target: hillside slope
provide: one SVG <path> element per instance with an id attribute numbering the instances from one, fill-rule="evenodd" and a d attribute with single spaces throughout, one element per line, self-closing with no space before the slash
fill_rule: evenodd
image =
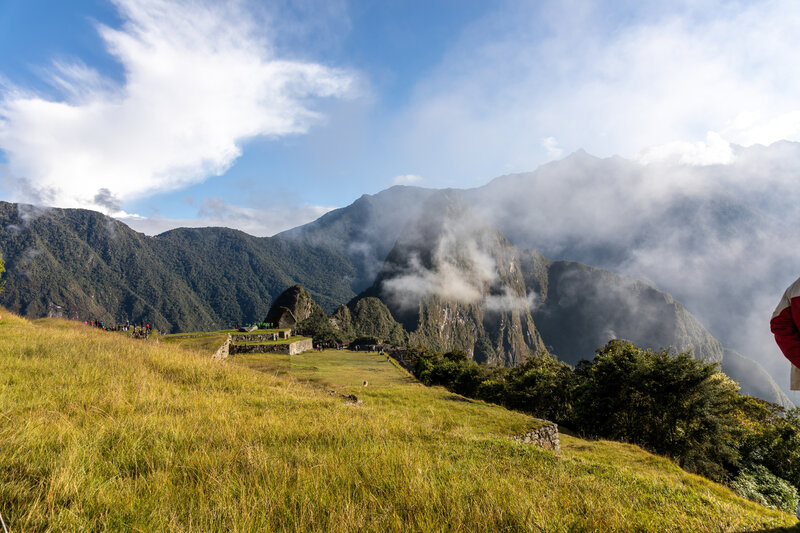
<path id="1" fill-rule="evenodd" d="M 30 322 L 3 311 L 0 323 L 0 469 L 0 498 L 4 520 L 13 531 L 64 530 L 225 530 L 426 531 L 443 528 L 462 531 L 533 530 L 643 530 L 742 531 L 795 526 L 797 519 L 743 500 L 724 487 L 686 473 L 668 461 L 628 445 L 562 437 L 562 457 L 509 439 L 539 423 L 525 415 L 477 402 L 454 402 L 444 389 L 423 387 L 378 355 L 331 352 L 290 360 L 280 355 L 262 372 L 235 364 L 211 362 L 209 354 L 138 341 L 54 318 Z M 351 405 L 304 381 L 359 395 L 362 404 Z M 281 366 L 288 377 L 276 378 Z M 370 387 L 360 384 L 369 375 Z"/>
<path id="2" fill-rule="evenodd" d="M 275 237 L 288 242 L 326 249 L 341 255 L 354 267 L 355 275 L 350 280 L 350 286 L 354 293 L 359 293 L 371 285 L 404 226 L 422 214 L 424 204 L 437 190 L 406 186 L 394 186 L 374 195 L 363 195 L 348 206 L 334 210 L 307 224 L 280 233 Z"/>
<path id="3" fill-rule="evenodd" d="M 656 305 L 672 298 L 639 282 L 626 282 L 609 272 L 599 277 L 590 267 L 568 268 L 588 275 L 558 285 L 564 294 L 576 294 L 579 283 L 590 306 L 553 306 L 570 298 L 546 299 L 548 261 L 537 263 L 531 259 L 536 252 L 517 251 L 499 232 L 472 215 L 462 192 L 397 187 L 360 201 L 298 230 L 296 237 L 257 238 L 226 228 L 177 229 L 149 238 L 98 212 L 68 209 L 43 209 L 0 202 L 0 245 L 8 270 L 7 292 L 0 294 L 0 303 L 29 317 L 57 316 L 117 323 L 127 320 L 149 323 L 164 331 L 210 330 L 262 319 L 274 299 L 289 286 L 302 283 L 327 313 L 353 297 L 358 278 L 369 271 L 360 252 L 382 253 L 396 228 L 385 223 L 397 217 L 387 216 L 394 201 L 418 202 L 419 219 L 408 225 L 390 261 L 404 266 L 409 280 L 427 282 L 431 264 L 409 265 L 409 257 L 437 259 L 430 253 L 450 246 L 450 259 L 438 262 L 459 269 L 457 261 L 479 259 L 472 275 L 485 275 L 484 259 L 499 266 L 495 275 L 478 283 L 483 304 L 433 297 L 412 313 L 395 305 L 392 312 L 414 333 L 410 341 L 442 349 L 460 348 L 472 353 L 478 346 L 478 359 L 511 364 L 543 347 L 539 329 L 547 330 L 545 344 L 570 363 L 588 357 L 614 334 L 655 349 L 668 345 L 681 349 L 694 348 L 699 355 L 722 360 L 721 346 L 677 301 L 656 312 L 652 302 L 643 303 L 642 295 L 655 295 Z M 792 405 L 760 365 L 728 350 L 724 368 L 747 392 L 784 405 Z M 464 225 L 443 217 L 456 206 Z M 351 248 L 334 246 L 338 238 L 356 238 Z M 532 315 L 526 308 L 537 309 L 533 297 L 546 304 Z M 609 297 L 615 302 L 615 312 L 609 313 Z M 424 267 L 420 276 L 409 266 Z M 456 249 L 463 243 L 481 245 Z M 653 320 L 666 310 L 669 317 Z M 644 304 L 649 313 L 635 311 Z"/>

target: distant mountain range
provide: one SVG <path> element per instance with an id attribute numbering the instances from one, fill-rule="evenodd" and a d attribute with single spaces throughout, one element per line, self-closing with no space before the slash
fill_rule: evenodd
<path id="1" fill-rule="evenodd" d="M 62 315 L 81 320 L 146 321 L 166 331 L 201 331 L 264 318 L 273 300 L 290 285 L 302 284 L 327 314 L 350 301 L 347 312 L 341 309 L 335 319 L 346 323 L 359 301 L 376 296 L 407 331 L 410 340 L 441 349 L 461 348 L 481 361 L 513 364 L 545 346 L 568 363 L 591 357 L 595 349 L 616 336 L 656 350 L 669 345 L 722 363 L 724 371 L 742 383 L 744 391 L 789 406 L 788 398 L 759 364 L 722 345 L 741 348 L 736 330 L 749 323 L 768 279 L 768 300 L 781 294 L 771 288 L 784 283 L 794 265 L 787 265 L 785 247 L 779 247 L 783 264 L 774 265 L 764 236 L 781 235 L 763 205 L 742 202 L 709 186 L 698 193 L 685 185 L 667 187 L 651 180 L 652 169 L 620 158 L 598 159 L 581 152 L 531 173 L 502 177 L 479 189 L 442 191 L 410 187 L 395 187 L 362 198 L 313 222 L 267 239 L 224 228 L 177 229 L 151 238 L 99 213 L 82 210 L 43 208 L 0 202 L 0 248 L 7 262 L 8 282 L 0 304 L 28 316 Z M 642 273 L 688 302 L 722 336 L 721 343 L 678 301 L 647 282 L 611 272 Z M 779 145 L 772 152 L 740 153 L 745 169 L 724 167 L 725 172 L 746 172 L 760 156 L 772 162 L 800 151 L 796 145 Z M 722 169 L 688 169 L 659 169 L 663 181 L 689 172 L 686 183 Z M 372 303 L 359 307 L 359 314 L 382 312 Z"/>
<path id="2" fill-rule="evenodd" d="M 315 298 L 330 309 L 354 296 L 348 285 L 356 273 L 347 259 L 322 248 L 312 248 L 283 239 L 253 237 L 239 231 L 223 228 L 176 229 L 152 238 L 135 232 L 122 223 L 95 212 L 76 209 L 45 209 L 0 202 L 0 245 L 8 272 L 6 291 L 0 297 L 2 305 L 32 318 L 56 314 L 79 320 L 103 320 L 108 323 L 119 323 L 127 320 L 150 323 L 165 331 L 210 330 L 264 318 L 272 300 L 288 286 L 299 282 L 310 289 Z"/>

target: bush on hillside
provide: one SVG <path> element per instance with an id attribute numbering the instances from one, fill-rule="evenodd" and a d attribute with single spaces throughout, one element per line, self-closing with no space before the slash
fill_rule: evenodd
<path id="1" fill-rule="evenodd" d="M 315 307 L 310 316 L 298 324 L 296 328 L 296 334 L 311 337 L 314 344 L 332 344 L 344 344 L 347 340 L 346 335 L 332 326 L 329 319 L 319 307 Z"/>
<path id="2" fill-rule="evenodd" d="M 739 423 L 737 437 L 737 446 L 741 454 L 743 463 L 762 464 L 777 476 L 790 482 L 796 487 L 800 487 L 800 407 L 787 411 L 781 406 L 746 396 L 739 399 Z"/>
<path id="3" fill-rule="evenodd" d="M 2 292 L 4 288 L 5 282 L 2 278 L 5 271 L 5 268 L 2 253 L 0 253 L 0 292 Z"/>
<path id="4" fill-rule="evenodd" d="M 498 404 L 502 404 L 508 393 L 508 389 L 504 380 L 496 379 L 486 379 L 481 382 L 478 387 L 476 393 L 476 397 L 487 402 Z"/>
<path id="5" fill-rule="evenodd" d="M 369 297 L 358 300 L 351 311 L 352 327 L 356 335 L 368 337 L 374 337 L 379 341 L 372 344 L 389 344 L 395 346 L 404 346 L 407 341 L 407 335 L 400 324 L 395 321 L 385 304 L 377 298 Z"/>
<path id="6" fill-rule="evenodd" d="M 575 425 L 585 434 L 635 443 L 658 453 L 672 457 L 684 469 L 723 481 L 738 462 L 738 452 L 733 446 L 732 428 L 736 425 L 735 413 L 739 387 L 718 370 L 716 365 L 692 358 L 689 352 L 671 355 L 670 350 L 655 352 L 640 349 L 628 341 L 613 340 L 600 350 L 592 363 L 584 366 L 576 372 L 578 383 L 574 393 Z"/>
<path id="7" fill-rule="evenodd" d="M 741 496 L 757 502 L 765 506 L 794 514 L 798 506 L 798 490 L 787 481 L 776 476 L 763 465 L 752 465 L 742 469 L 732 484 L 733 490 Z"/>
<path id="8" fill-rule="evenodd" d="M 575 386 L 572 369 L 549 354 L 545 353 L 529 358 L 516 367 L 510 369 L 506 375 L 507 387 L 508 391 L 503 402 L 507 407 L 528 412 L 538 417 L 544 418 L 562 423 L 571 421 L 573 417 L 573 407 L 572 392 Z"/>

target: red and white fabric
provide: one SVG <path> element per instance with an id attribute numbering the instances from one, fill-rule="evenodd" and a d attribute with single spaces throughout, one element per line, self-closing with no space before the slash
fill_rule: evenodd
<path id="1" fill-rule="evenodd" d="M 800 367 L 800 279 L 798 279 L 786 290 L 771 318 L 770 327 L 778 345 L 787 359 L 796 367 Z"/>

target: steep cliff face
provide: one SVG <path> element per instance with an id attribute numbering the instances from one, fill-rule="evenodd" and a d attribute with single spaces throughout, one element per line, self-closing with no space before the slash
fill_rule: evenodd
<path id="1" fill-rule="evenodd" d="M 561 360 L 573 365 L 584 359 L 591 359 L 596 349 L 612 339 L 626 339 L 639 346 L 655 350 L 671 347 L 678 351 L 690 351 L 697 357 L 720 363 L 722 371 L 739 383 L 744 394 L 750 394 L 789 407 L 794 405 L 764 369 L 758 363 L 722 346 L 695 317 L 670 295 L 643 282 L 579 263 L 565 261 L 551 262 L 537 251 L 520 251 L 522 269 L 528 292 L 536 295 L 533 318 L 548 348 Z"/>
<path id="2" fill-rule="evenodd" d="M 530 313 L 529 303 L 518 252 L 499 231 L 475 217 L 456 191 L 442 191 L 429 199 L 420 218 L 408 224 L 389 255 L 374 284 L 363 296 L 378 296 L 408 331 L 410 344 L 423 344 L 441 351 L 461 349 L 478 361 L 513 365 L 542 349 L 543 344 Z"/>
<path id="3" fill-rule="evenodd" d="M 583 359 L 591 359 L 596 348 L 615 338 L 625 339 L 645 348 L 659 349 L 670 346 L 680 351 L 691 350 L 698 357 L 717 362 L 723 360 L 723 347 L 684 307 L 669 295 L 635 279 L 622 277 L 611 272 L 568 261 L 549 263 L 544 277 L 542 267 L 546 265 L 537 254 L 524 254 L 523 266 L 532 291 L 539 291 L 538 304 L 533 316 L 547 344 L 561 360 L 573 364 Z"/>

